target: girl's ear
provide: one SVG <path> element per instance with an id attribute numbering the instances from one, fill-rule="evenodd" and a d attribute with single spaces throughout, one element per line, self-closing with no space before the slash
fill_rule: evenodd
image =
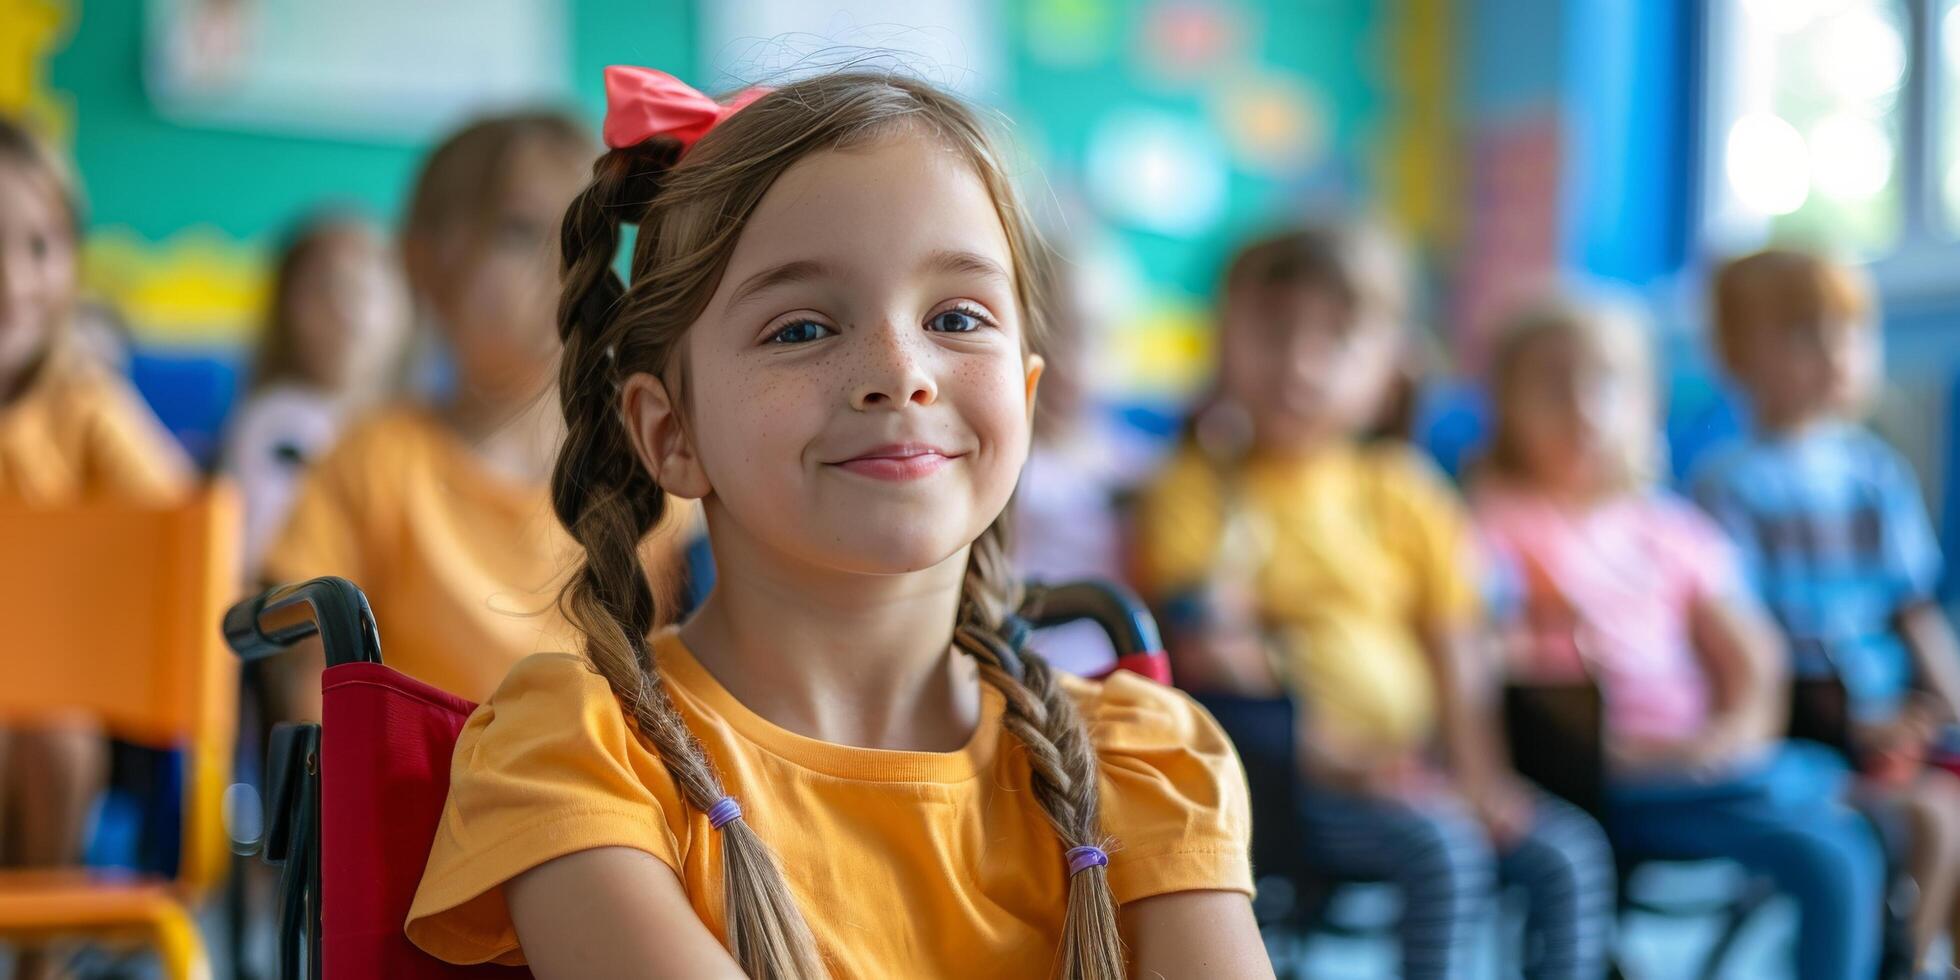
<path id="1" fill-rule="evenodd" d="M 1026 371 L 1025 386 L 1026 409 L 1029 420 L 1032 421 L 1034 415 L 1039 382 L 1045 368 L 1045 359 L 1039 354 L 1029 353 L 1025 359 Z"/>
<path id="2" fill-rule="evenodd" d="M 665 491 L 686 499 L 702 499 L 712 490 L 674 403 L 661 379 L 643 371 L 626 379 L 621 390 L 621 406 L 628 437 L 641 463 Z"/>

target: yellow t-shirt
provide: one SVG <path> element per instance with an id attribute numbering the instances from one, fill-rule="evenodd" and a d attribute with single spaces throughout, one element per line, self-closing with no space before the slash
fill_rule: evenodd
<path id="1" fill-rule="evenodd" d="M 738 703 L 668 630 L 655 637 L 655 652 L 679 710 L 742 806 L 745 819 L 771 848 L 836 977 L 1047 976 L 1067 907 L 1063 848 L 1032 798 L 1027 755 L 1001 725 L 1002 698 L 984 688 L 982 719 L 967 747 L 948 753 L 877 750 L 823 743 L 777 727 Z M 408 938 L 433 955 L 454 962 L 523 963 L 501 888 L 513 876 L 560 856 L 605 845 L 643 849 L 675 869 L 700 919 L 725 940 L 719 838 L 702 813 L 685 806 L 656 751 L 639 740 L 604 680 L 578 658 L 561 654 L 527 658 L 465 726 L 456 748 L 448 801 L 407 925 Z M 1217 724 L 1185 695 L 1126 672 L 1100 682 L 1065 679 L 1099 750 L 1103 829 L 1113 838 L 1108 877 L 1118 903 L 1191 889 L 1251 892 L 1248 797 L 1242 766 Z"/>
<path id="2" fill-rule="evenodd" d="M 557 609 L 556 596 L 580 551 L 550 510 L 546 485 L 518 483 L 486 469 L 465 444 L 426 408 L 402 404 L 382 409 L 354 425 L 304 478 L 286 524 L 264 559 L 264 577 L 289 583 L 323 575 L 345 576 L 363 589 L 375 614 L 386 664 L 441 689 L 478 702 L 490 695 L 513 664 L 536 651 L 581 649 L 582 642 Z"/>
<path id="3" fill-rule="evenodd" d="M 35 507 L 61 506 L 93 500 L 112 500 L 141 505 L 164 505 L 182 498 L 194 481 L 192 467 L 128 382 L 79 360 L 65 358 L 50 363 L 11 406 L 0 407 L 0 499 Z"/>
<path id="4" fill-rule="evenodd" d="M 1345 745 L 1393 750 L 1417 747 L 1434 729 L 1434 679 L 1420 642 L 1423 628 L 1456 629 L 1475 621 L 1478 605 L 1467 523 L 1460 500 L 1431 464 L 1407 448 L 1340 445 L 1299 459 L 1253 459 L 1236 473 L 1236 492 L 1194 448 L 1181 451 L 1144 495 L 1139 512 L 1138 566 L 1147 593 L 1159 600 L 1204 587 L 1218 570 L 1240 562 L 1255 591 L 1259 613 L 1280 648 L 1277 670 L 1323 733 Z M 1243 534 L 1237 554 L 1222 554 L 1230 501 L 1236 495 Z"/>

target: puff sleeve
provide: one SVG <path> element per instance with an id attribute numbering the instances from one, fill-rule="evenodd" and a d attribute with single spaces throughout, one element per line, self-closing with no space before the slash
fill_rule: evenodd
<path id="1" fill-rule="evenodd" d="M 513 877 L 557 858 L 593 848 L 620 846 L 645 851 L 679 871 L 686 827 L 668 819 L 680 811 L 675 790 L 656 754 L 639 740 L 605 682 L 579 658 L 565 654 L 538 654 L 519 661 L 491 699 L 470 716 L 456 744 L 447 803 L 405 927 L 409 939 L 431 955 L 454 963 L 523 963 L 501 889 Z"/>

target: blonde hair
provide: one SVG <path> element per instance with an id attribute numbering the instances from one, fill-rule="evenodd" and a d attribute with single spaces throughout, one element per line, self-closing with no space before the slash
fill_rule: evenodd
<path id="1" fill-rule="evenodd" d="M 773 182 L 794 163 L 814 153 L 863 146 L 903 127 L 928 134 L 965 158 L 989 190 L 1009 240 L 1017 292 L 1033 343 L 1045 325 L 1049 260 L 1003 171 L 999 156 L 974 111 L 934 87 L 906 77 L 846 71 L 795 82 L 760 98 L 710 131 L 684 155 L 667 136 L 604 153 L 593 166 L 593 180 L 569 208 L 562 227 L 563 286 L 558 320 L 564 345 L 558 390 L 568 432 L 550 484 L 554 511 L 585 552 L 560 602 L 586 638 L 586 655 L 667 767 L 690 807 L 706 813 L 724 794 L 721 777 L 673 704 L 647 639 L 663 615 L 635 549 L 666 513 L 666 496 L 629 445 L 618 400 L 619 381 L 641 371 L 665 378 L 678 405 L 685 376 L 673 356 L 688 326 L 703 313 L 748 220 Z M 1019 603 L 1019 585 L 1011 573 L 1005 512 L 971 545 L 953 640 L 1005 699 L 1004 726 L 1028 751 L 1033 795 L 1065 848 L 1102 844 L 1095 751 L 1075 705 L 1041 657 L 1020 653 L 1005 637 L 1005 621 Z M 818 977 L 826 973 L 816 943 L 766 844 L 740 818 L 722 827 L 727 944 L 744 970 L 757 977 Z M 1063 977 L 1103 980 L 1124 972 L 1113 899 L 1103 867 L 1072 875 L 1058 963 Z M 612 272 L 622 224 L 639 225 L 628 284 Z"/>
<path id="2" fill-rule="evenodd" d="M 1551 339 L 1568 339 L 1632 383 L 1645 404 L 1636 431 L 1624 433 L 1612 482 L 1619 490 L 1643 486 L 1652 481 L 1663 463 L 1664 445 L 1658 431 L 1654 369 L 1646 319 L 1628 303 L 1554 295 L 1521 308 L 1502 322 L 1490 367 L 1490 391 L 1494 413 L 1492 443 L 1484 461 L 1491 475 L 1521 480 L 1527 473 L 1513 403 L 1525 356 L 1537 346 Z"/>
<path id="3" fill-rule="evenodd" d="M 0 166 L 13 166 L 40 185 L 66 217 L 61 230 L 67 235 L 69 248 L 79 253 L 84 225 L 84 203 L 80 186 L 70 165 L 52 146 L 24 124 L 0 115 Z M 71 295 L 66 300 L 43 349 L 27 364 L 23 378 L 11 384 L 15 393 L 49 370 L 63 370 L 78 353 L 71 337 L 77 296 Z M 0 384 L 0 402 L 10 397 L 6 384 Z"/>
<path id="4" fill-rule="evenodd" d="M 1717 352 L 1731 372 L 1738 371 L 1748 334 L 1756 325 L 1783 326 L 1829 318 L 1867 323 L 1874 311 L 1873 293 L 1867 277 L 1857 268 L 1816 254 L 1788 249 L 1768 249 L 1727 261 L 1718 268 L 1712 281 L 1712 324 Z"/>
<path id="5" fill-rule="evenodd" d="M 48 143 L 23 124 L 8 117 L 0 116 L 0 161 L 18 166 L 35 175 L 46 185 L 46 189 L 60 206 L 67 219 L 65 228 L 74 244 L 79 246 L 84 220 L 84 204 L 78 182 L 71 167 Z"/>

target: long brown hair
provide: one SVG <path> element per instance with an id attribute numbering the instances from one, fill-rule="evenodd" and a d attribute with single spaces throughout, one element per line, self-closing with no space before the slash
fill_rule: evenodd
<path id="1" fill-rule="evenodd" d="M 51 145 L 22 123 L 0 115 L 0 165 L 16 168 L 28 179 L 41 185 L 41 190 L 52 198 L 66 219 L 61 230 L 65 234 L 78 266 L 84 222 L 84 202 L 79 184 L 71 167 Z M 58 363 L 65 363 L 77 353 L 71 336 L 78 297 L 70 295 L 42 350 L 32 355 L 18 378 L 0 379 L 0 405 L 8 402 Z"/>
<path id="2" fill-rule="evenodd" d="M 48 191 L 60 205 L 67 219 L 65 230 L 69 233 L 78 248 L 84 224 L 84 205 L 79 184 L 71 167 L 48 143 L 23 124 L 5 116 L 0 116 L 0 161 L 24 168 L 45 183 Z"/>
<path id="3" fill-rule="evenodd" d="M 263 336 L 256 355 L 250 377 L 253 391 L 261 391 L 276 383 L 296 380 L 311 384 L 320 382 L 313 367 L 304 362 L 300 348 L 296 310 L 296 289 L 302 273 L 341 236 L 362 233 L 361 220 L 351 213 L 324 211 L 304 218 L 288 232 L 275 265 Z"/>
<path id="4" fill-rule="evenodd" d="M 629 445 L 618 397 L 620 380 L 642 371 L 664 379 L 678 405 L 686 372 L 672 357 L 688 326 L 703 313 L 746 223 L 769 187 L 789 166 L 813 153 L 864 145 L 903 127 L 923 131 L 962 155 L 989 189 L 1010 242 L 1017 293 L 1032 339 L 1044 328 L 1050 265 L 978 116 L 958 100 L 919 80 L 869 72 L 841 72 L 795 82 L 761 98 L 709 132 L 685 154 L 666 136 L 606 153 L 594 164 L 592 182 L 571 205 L 562 227 L 563 285 L 558 321 L 564 345 L 558 389 L 568 432 L 551 480 L 554 511 L 586 553 L 561 599 L 568 617 L 586 635 L 586 655 L 662 759 L 690 806 L 704 813 L 724 795 L 720 775 L 670 699 L 647 637 L 663 617 L 635 549 L 666 513 L 666 497 Z M 1021 595 L 1008 561 L 1008 530 L 1004 513 L 971 546 L 954 633 L 955 647 L 977 660 L 982 678 L 1005 697 L 1004 725 L 1025 748 L 1032 768 L 1032 793 L 1058 836 L 1057 872 L 1063 848 L 1102 844 L 1095 751 L 1075 706 L 1047 662 L 1008 643 L 1004 627 Z M 765 843 L 740 819 L 722 828 L 728 945 L 741 966 L 753 976 L 804 978 L 826 973 L 815 942 Z M 1073 874 L 1058 960 L 1062 977 L 1106 980 L 1124 972 L 1114 905 L 1104 868 Z M 627 284 L 612 272 L 622 224 L 639 225 Z"/>

